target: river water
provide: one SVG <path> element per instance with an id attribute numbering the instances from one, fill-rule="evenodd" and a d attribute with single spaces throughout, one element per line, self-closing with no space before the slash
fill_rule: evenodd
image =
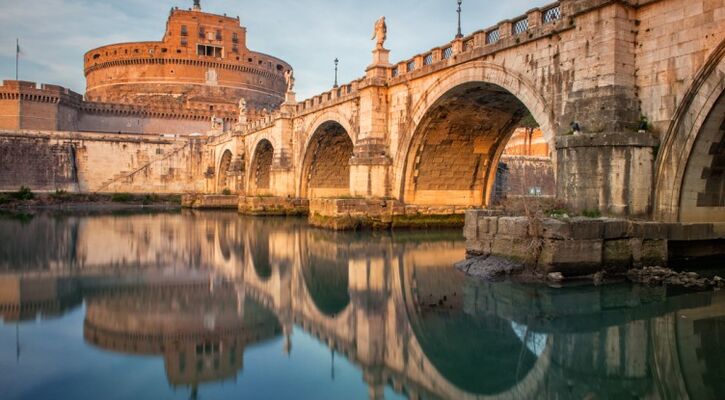
<path id="1" fill-rule="evenodd" d="M 463 276 L 452 267 L 465 256 L 465 243 L 459 231 L 376 233 L 338 233 L 311 228 L 301 219 L 239 217 L 236 213 L 183 212 L 146 214 L 2 216 L 0 225 L 0 399 L 217 399 L 230 398 L 354 399 L 377 398 L 523 399 L 722 398 L 725 394 L 725 295 L 721 292 L 694 293 L 680 289 L 652 288 L 623 284 L 550 288 L 544 285 L 480 282 Z"/>

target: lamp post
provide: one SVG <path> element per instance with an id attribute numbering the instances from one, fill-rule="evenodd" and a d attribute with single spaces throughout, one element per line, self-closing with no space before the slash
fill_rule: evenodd
<path id="1" fill-rule="evenodd" d="M 338 66 L 339 62 L 338 58 L 335 58 L 334 62 L 335 66 L 335 75 L 334 86 L 332 87 L 337 88 L 338 86 Z"/>
<path id="2" fill-rule="evenodd" d="M 458 25 L 456 37 L 458 39 L 462 38 L 463 36 L 461 28 L 461 15 L 462 7 L 461 9 L 462 1 L 463 0 L 457 0 L 458 8 L 457 7 L 458 21 Z"/>

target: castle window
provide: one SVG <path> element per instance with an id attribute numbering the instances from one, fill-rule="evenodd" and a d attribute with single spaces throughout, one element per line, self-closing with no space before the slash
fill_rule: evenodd
<path id="1" fill-rule="evenodd" d="M 221 58 L 223 57 L 223 48 L 219 46 L 215 46 L 199 44 L 197 46 L 197 55 L 202 56 Z"/>
<path id="2" fill-rule="evenodd" d="M 181 28 L 181 35 L 184 36 L 188 36 L 188 30 L 186 25 L 182 25 Z"/>
<path id="3" fill-rule="evenodd" d="M 199 38 L 204 39 L 206 36 L 205 32 L 205 28 L 203 27 L 199 27 Z"/>
<path id="4" fill-rule="evenodd" d="M 93 59 L 98 59 L 100 56 L 100 54 L 94 54 L 93 57 Z"/>
<path id="5" fill-rule="evenodd" d="M 236 44 L 237 43 L 239 42 L 238 34 L 236 32 L 232 34 L 232 42 Z"/>
<path id="6" fill-rule="evenodd" d="M 237 45 L 233 45 L 232 50 L 233 53 L 238 53 L 238 47 Z"/>
<path id="7" fill-rule="evenodd" d="M 217 41 L 221 41 L 223 39 L 221 30 L 217 30 L 216 33 L 216 39 Z"/>
<path id="8" fill-rule="evenodd" d="M 279 64 L 276 66 L 276 67 L 278 71 L 282 71 L 283 70 L 283 66 Z"/>
<path id="9" fill-rule="evenodd" d="M 181 45 L 182 47 L 186 47 L 188 46 L 188 42 L 186 38 L 182 38 L 181 41 Z"/>

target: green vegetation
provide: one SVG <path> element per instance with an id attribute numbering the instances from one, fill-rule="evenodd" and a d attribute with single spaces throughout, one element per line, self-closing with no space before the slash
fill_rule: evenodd
<path id="1" fill-rule="evenodd" d="M 232 194 L 231 190 L 227 188 L 225 188 L 224 190 L 223 188 L 222 194 L 228 196 Z"/>
<path id="2" fill-rule="evenodd" d="M 34 199 L 35 195 L 34 194 L 30 189 L 30 188 L 24 186 L 20 186 L 22 187 L 16 192 L 12 193 L 12 197 L 13 197 L 17 200 L 21 200 L 21 201 Z"/>
<path id="3" fill-rule="evenodd" d="M 599 218 L 602 216 L 600 211 L 598 209 L 594 209 L 590 210 L 588 209 L 586 209 L 582 211 L 582 216 L 589 218 Z"/>
<path id="4" fill-rule="evenodd" d="M 111 196 L 111 201 L 114 202 L 119 202 L 123 203 L 130 202 L 134 200 L 134 196 L 128 193 L 116 193 Z"/>

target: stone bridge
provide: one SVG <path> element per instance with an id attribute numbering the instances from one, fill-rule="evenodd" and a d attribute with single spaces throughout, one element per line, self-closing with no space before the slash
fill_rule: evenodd
<path id="1" fill-rule="evenodd" d="M 723 118 L 725 114 L 725 5 L 722 0 L 561 0 L 391 65 L 388 50 L 376 49 L 364 77 L 298 103 L 290 91 L 280 110 L 254 122 L 237 124 L 234 129 L 210 140 L 206 190 L 216 194 L 228 189 L 248 199 L 276 198 L 282 203 L 295 199 L 310 203 L 310 213 L 324 215 L 356 207 L 374 213 L 375 199 L 392 200 L 394 212 L 456 213 L 465 208 L 489 205 L 498 161 L 511 133 L 529 113 L 539 124 L 549 144 L 556 169 L 557 197 L 576 210 L 599 210 L 607 215 L 642 216 L 668 221 L 725 221 L 725 190 L 722 163 L 725 152 Z"/>

